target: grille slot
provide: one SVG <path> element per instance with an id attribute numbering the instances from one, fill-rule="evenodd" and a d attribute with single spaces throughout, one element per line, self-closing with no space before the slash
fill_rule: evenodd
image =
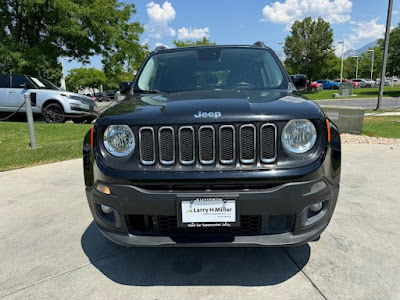
<path id="1" fill-rule="evenodd" d="M 193 127 L 188 126 L 184 126 L 179 128 L 178 134 L 179 138 L 179 159 L 181 164 L 185 165 L 189 165 L 194 163 L 195 161 L 195 136 Z"/>
<path id="2" fill-rule="evenodd" d="M 275 124 L 263 124 L 260 129 L 260 149 L 261 161 L 264 163 L 270 163 L 274 161 L 275 161 L 277 153 L 276 150 L 276 146 L 277 128 Z"/>
<path id="3" fill-rule="evenodd" d="M 142 164 L 147 165 L 151 165 L 155 163 L 155 142 L 154 129 L 151 127 L 142 127 L 139 131 L 139 135 L 140 155 L 140 160 Z"/>
<path id="4" fill-rule="evenodd" d="M 256 160 L 256 127 L 252 124 L 245 124 L 247 125 L 242 125 L 239 132 L 240 136 L 239 135 L 240 143 L 240 160 L 242 163 L 249 164 L 254 163 Z"/>
<path id="5" fill-rule="evenodd" d="M 235 127 L 231 125 L 224 125 L 220 127 L 219 132 L 219 142 L 220 158 L 220 162 L 223 164 L 233 164 L 235 161 Z"/>
<path id="6" fill-rule="evenodd" d="M 173 165 L 175 162 L 175 140 L 174 129 L 171 127 L 161 127 L 159 130 L 159 144 L 160 162 L 165 165 Z"/>
<path id="7" fill-rule="evenodd" d="M 205 125 L 207 126 L 201 126 L 199 129 L 199 155 L 200 163 L 205 165 L 209 165 L 214 163 L 215 161 L 215 132 L 214 127 L 210 125 Z"/>

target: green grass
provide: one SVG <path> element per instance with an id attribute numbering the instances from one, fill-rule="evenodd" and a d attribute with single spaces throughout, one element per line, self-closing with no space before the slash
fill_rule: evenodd
<path id="1" fill-rule="evenodd" d="M 359 98 L 378 98 L 379 88 L 364 88 L 362 89 L 354 89 L 354 95 L 346 99 Z M 319 100 L 332 99 L 332 93 L 339 93 L 339 90 L 325 90 L 321 91 L 311 92 L 307 92 L 301 93 L 312 100 Z M 392 88 L 391 86 L 385 86 L 384 91 L 384 97 L 400 97 L 400 85 L 396 85 Z M 333 100 L 339 100 L 345 98 L 337 98 Z"/>
<path id="2" fill-rule="evenodd" d="M 362 133 L 363 135 L 379 137 L 394 138 L 400 138 L 400 116 L 388 116 L 386 117 L 365 117 L 364 120 Z"/>
<path id="3" fill-rule="evenodd" d="M 84 136 L 90 128 L 91 124 L 51 124 L 36 122 L 34 126 L 35 127 L 36 139 L 38 148 L 33 151 L 30 147 L 30 141 L 28 127 L 28 123 L 12 122 L 0 122 L 0 171 L 2 171 L 35 165 L 54 162 L 81 157 L 82 153 L 82 144 Z"/>

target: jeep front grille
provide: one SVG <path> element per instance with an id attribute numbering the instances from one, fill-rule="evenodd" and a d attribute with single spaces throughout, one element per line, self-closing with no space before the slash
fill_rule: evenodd
<path id="1" fill-rule="evenodd" d="M 260 145 L 260 149 L 261 161 L 264 163 L 269 163 L 273 162 L 276 158 L 276 142 L 275 138 L 276 132 L 276 127 L 272 126 L 269 124 L 265 124 L 261 126 L 260 132 L 261 138 Z"/>
<path id="2" fill-rule="evenodd" d="M 251 124 L 246 124 L 248 125 L 242 125 L 240 128 L 240 161 L 243 163 L 254 163 L 256 159 L 256 128 L 255 126 Z"/>
<path id="3" fill-rule="evenodd" d="M 140 156 L 140 160 L 142 164 L 147 165 L 151 165 L 155 163 L 155 144 L 154 129 L 151 127 L 143 127 L 139 129 Z"/>
<path id="4" fill-rule="evenodd" d="M 219 142 L 220 158 L 220 162 L 223 164 L 233 164 L 235 160 L 236 149 L 235 134 L 235 127 L 231 125 L 222 125 L 224 126 L 220 126 L 219 133 Z"/>
<path id="5" fill-rule="evenodd" d="M 277 154 L 277 148 L 276 144 L 277 136 L 277 128 L 275 124 L 270 123 L 266 123 L 259 126 L 252 124 L 245 124 L 240 126 L 228 125 L 222 125 L 218 126 L 212 125 L 174 127 L 170 126 L 163 126 L 158 128 L 148 127 L 149 126 L 139 128 L 139 152 L 141 165 L 152 165 L 158 163 L 167 166 L 178 164 L 185 166 L 197 164 L 204 165 L 212 165 L 216 164 L 227 165 L 237 165 L 235 164 L 251 165 L 257 163 L 272 163 L 276 160 Z"/>
<path id="6" fill-rule="evenodd" d="M 175 138 L 174 129 L 171 127 L 161 127 L 159 130 L 158 138 L 159 144 L 159 150 L 160 162 L 165 165 L 173 165 L 175 162 Z"/>
<path id="7" fill-rule="evenodd" d="M 211 126 L 201 126 L 199 129 L 199 155 L 200 163 L 206 165 L 210 165 L 214 163 L 215 161 L 215 132 L 214 127 L 210 125 Z"/>
<path id="8" fill-rule="evenodd" d="M 179 138 L 179 160 L 181 164 L 186 165 L 190 165 L 194 163 L 195 161 L 195 133 L 193 127 L 188 126 L 184 126 L 179 128 L 178 134 Z"/>

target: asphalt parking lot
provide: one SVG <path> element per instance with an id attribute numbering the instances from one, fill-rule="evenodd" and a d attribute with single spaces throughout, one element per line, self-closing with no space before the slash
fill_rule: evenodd
<path id="1" fill-rule="evenodd" d="M 372 110 L 376 108 L 377 103 L 377 99 L 375 98 L 359 98 L 355 99 L 349 99 L 329 100 L 325 100 L 317 101 L 318 104 L 323 105 L 345 106 L 350 107 L 361 107 L 367 110 Z M 381 109 L 395 109 L 400 108 L 400 99 L 398 98 L 383 98 L 381 104 Z"/>
<path id="2" fill-rule="evenodd" d="M 85 198 L 80 159 L 0 173 L 1 190 L 0 205 L 2 212 L 0 219 L 0 299 L 225 299 L 400 299 L 400 219 L 398 215 L 400 208 L 400 147 L 379 145 L 344 145 L 343 154 L 342 185 L 337 208 L 331 223 L 319 240 L 297 248 L 134 248 L 128 249 L 114 245 L 103 238 L 94 226 Z"/>

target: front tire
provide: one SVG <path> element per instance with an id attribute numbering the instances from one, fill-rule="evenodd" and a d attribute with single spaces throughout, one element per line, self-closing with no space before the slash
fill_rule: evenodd
<path id="1" fill-rule="evenodd" d="M 49 123 L 64 123 L 66 119 L 63 109 L 60 104 L 56 103 L 50 103 L 44 107 L 43 116 L 46 122 Z"/>

